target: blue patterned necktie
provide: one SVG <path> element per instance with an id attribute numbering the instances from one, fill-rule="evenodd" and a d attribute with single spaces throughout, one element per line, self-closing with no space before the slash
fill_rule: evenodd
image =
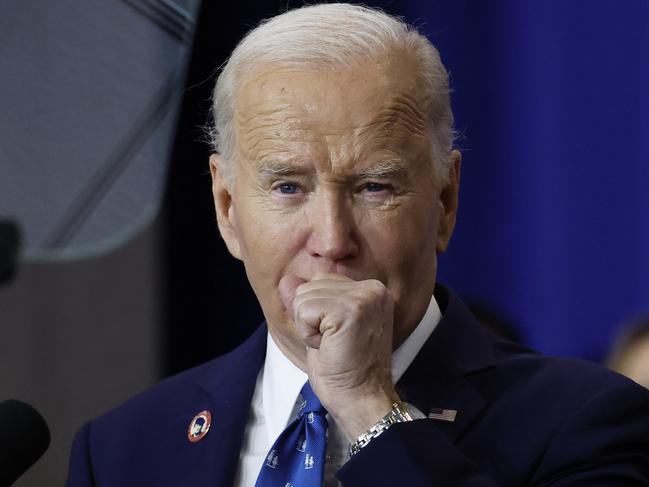
<path id="1" fill-rule="evenodd" d="M 313 391 L 308 381 L 303 387 L 301 391 L 303 402 L 297 418 L 280 434 L 267 455 L 256 482 L 255 487 L 319 487 L 323 484 L 326 443 L 326 434 L 328 423 L 326 419 L 326 411 Z"/>

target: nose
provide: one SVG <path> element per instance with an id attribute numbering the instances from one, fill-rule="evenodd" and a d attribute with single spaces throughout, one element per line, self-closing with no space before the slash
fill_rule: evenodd
<path id="1" fill-rule="evenodd" d="M 324 191 L 320 194 L 317 194 L 312 201 L 312 207 L 309 215 L 311 231 L 306 245 L 310 255 L 334 261 L 338 261 L 355 257 L 359 251 L 357 228 L 353 210 L 343 196 L 333 191 Z"/>

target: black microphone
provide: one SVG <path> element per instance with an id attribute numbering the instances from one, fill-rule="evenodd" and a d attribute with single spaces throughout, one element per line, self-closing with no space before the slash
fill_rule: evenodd
<path id="1" fill-rule="evenodd" d="M 9 486 L 40 458 L 49 446 L 50 440 L 50 433 L 45 421 L 38 411 L 26 403 L 16 400 L 6 400 L 0 404 L 0 487 Z"/>

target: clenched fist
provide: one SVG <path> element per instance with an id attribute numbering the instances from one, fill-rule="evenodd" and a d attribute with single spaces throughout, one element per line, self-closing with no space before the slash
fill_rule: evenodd
<path id="1" fill-rule="evenodd" d="M 389 291 L 382 283 L 376 280 L 355 281 L 339 274 L 317 273 L 310 282 L 288 275 L 282 278 L 279 288 L 285 307 L 293 318 L 297 330 L 307 349 L 307 371 L 311 384 L 323 404 L 341 427 L 351 442 L 391 410 L 393 402 L 399 400 L 392 383 L 391 366 L 394 303 Z"/>

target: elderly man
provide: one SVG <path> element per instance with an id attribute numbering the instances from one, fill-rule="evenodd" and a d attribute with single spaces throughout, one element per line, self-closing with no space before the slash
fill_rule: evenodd
<path id="1" fill-rule="evenodd" d="M 649 485 L 649 394 L 626 379 L 591 364 L 549 358 L 495 338 L 483 329 L 451 291 L 435 283 L 437 256 L 448 246 L 456 218 L 461 154 L 452 148 L 452 121 L 446 72 L 429 40 L 396 19 L 365 7 L 334 4 L 305 7 L 277 16 L 248 34 L 235 50 L 216 83 L 214 101 L 216 154 L 210 159 L 217 224 L 231 254 L 242 261 L 267 322 L 234 352 L 170 379 L 83 427 L 75 442 L 68 486 L 176 485 L 249 486 L 510 485 Z"/>

